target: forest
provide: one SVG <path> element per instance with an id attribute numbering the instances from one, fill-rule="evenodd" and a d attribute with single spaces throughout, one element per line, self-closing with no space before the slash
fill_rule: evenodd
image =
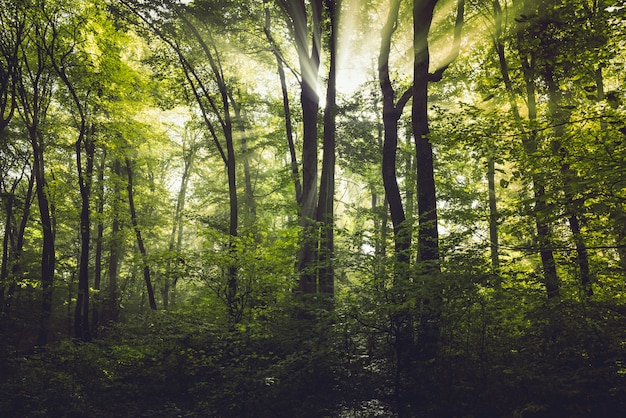
<path id="1" fill-rule="evenodd" d="M 626 0 L 0 0 L 0 416 L 9 418 L 52 417 L 276 417 L 432 417 L 436 418 L 623 417 L 626 410 Z"/>

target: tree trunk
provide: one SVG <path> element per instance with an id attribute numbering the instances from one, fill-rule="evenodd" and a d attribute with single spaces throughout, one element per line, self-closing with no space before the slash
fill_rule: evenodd
<path id="1" fill-rule="evenodd" d="M 285 64 L 280 51 L 271 31 L 271 18 L 268 0 L 263 0 L 265 12 L 265 19 L 264 32 L 272 48 L 272 51 L 276 59 L 283 101 L 283 115 L 285 122 L 285 128 L 290 157 L 291 169 L 294 185 L 296 202 L 300 207 L 302 199 L 302 188 L 299 171 L 293 134 L 293 128 L 292 124 L 288 90 L 286 80 L 284 68 Z"/>
<path id="2" fill-rule="evenodd" d="M 183 227 L 182 217 L 184 209 L 189 179 L 190 178 L 192 166 L 195 158 L 195 152 L 196 148 L 195 144 L 191 144 L 187 151 L 183 150 L 183 170 L 180 187 L 178 193 L 173 225 L 169 240 L 168 251 L 172 254 L 176 254 L 176 258 L 175 263 L 178 262 L 182 245 Z M 170 289 L 171 291 L 171 304 L 176 304 L 176 287 L 178 276 L 176 271 L 173 278 L 169 278 L 172 274 L 171 258 L 169 258 L 167 265 L 168 278 L 167 276 L 164 281 L 163 304 L 164 309 L 168 309 L 170 302 Z"/>
<path id="3" fill-rule="evenodd" d="M 534 212 L 537 234 L 537 239 L 544 275 L 544 283 L 548 299 L 558 299 L 560 295 L 560 286 L 553 253 L 550 226 L 548 218 L 548 210 L 545 186 L 541 174 L 531 167 L 535 205 Z M 525 56 L 520 56 L 525 80 L 528 112 L 528 117 L 532 127 L 537 123 L 537 116 L 536 93 L 534 74 L 534 56 L 531 52 L 529 61 Z M 538 149 L 536 128 L 527 133 L 522 135 L 523 146 L 528 159 L 536 159 Z"/>
<path id="4" fill-rule="evenodd" d="M 103 149 L 100 162 L 98 168 L 98 178 L 97 201 L 96 211 L 97 217 L 97 228 L 95 248 L 94 273 L 94 292 L 92 306 L 92 334 L 96 334 L 99 326 L 101 305 L 101 298 L 100 293 L 101 289 L 102 275 L 103 242 L 104 234 L 104 173 L 106 161 L 106 150 Z"/>
<path id="5" fill-rule="evenodd" d="M 247 146 L 248 136 L 240 104 L 236 104 L 235 100 L 231 96 L 231 100 L 235 114 L 235 118 L 239 132 L 241 136 L 241 155 L 243 163 L 244 183 L 244 197 L 245 217 L 244 224 L 246 228 L 251 228 L 257 223 L 257 216 L 256 203 L 252 183 L 248 150 Z"/>
<path id="6" fill-rule="evenodd" d="M 413 12 L 414 20 L 414 88 L 412 112 L 412 124 L 416 150 L 417 179 L 418 189 L 418 261 L 431 264 L 435 272 L 439 270 L 439 260 L 436 201 L 432 147 L 428 136 L 429 132 L 428 119 L 428 94 L 429 62 L 428 37 L 436 0 L 415 0 Z"/>
<path id="7" fill-rule="evenodd" d="M 22 217 L 16 233 L 15 245 L 11 259 L 12 264 L 8 291 L 5 299 L 4 306 L 5 312 L 9 312 L 11 307 L 12 301 L 17 285 L 17 279 L 20 275 L 23 269 L 21 258 L 22 256 L 25 239 L 25 231 L 30 216 L 30 212 L 33 200 L 33 195 L 35 179 L 33 170 L 30 172 L 27 189 L 22 210 Z"/>
<path id="8" fill-rule="evenodd" d="M 429 137 L 428 104 L 429 55 L 428 40 L 436 0 L 414 0 L 413 14 L 414 30 L 414 88 L 412 112 L 412 125 L 415 141 L 418 193 L 418 251 L 417 260 L 422 273 L 428 282 L 425 283 L 425 295 L 422 300 L 417 356 L 418 360 L 426 364 L 436 357 L 438 348 L 441 311 L 441 285 L 437 276 L 440 269 L 439 256 L 436 200 L 432 146 Z"/>
<path id="9" fill-rule="evenodd" d="M 18 179 L 13 185 L 10 191 L 4 192 L 5 204 L 5 214 L 6 212 L 5 220 L 2 253 L 2 258 L 0 270 L 0 312 L 4 312 L 5 302 L 5 289 L 8 283 L 9 276 L 8 272 L 9 262 L 9 248 L 11 245 L 10 238 L 13 234 L 13 210 L 15 202 L 15 196 L 14 194 L 19 181 Z"/>
<path id="10" fill-rule="evenodd" d="M 206 25 L 209 42 L 206 42 L 195 24 L 188 19 L 185 14 L 178 15 L 191 31 L 202 49 L 209 63 L 213 78 L 217 85 L 221 100 L 222 107 L 221 112 L 203 84 L 199 86 L 204 93 L 204 99 L 209 102 L 211 108 L 218 117 L 224 136 L 226 147 L 226 154 L 224 155 L 211 123 L 207 117 L 206 110 L 201 96 L 196 96 L 198 103 L 202 109 L 206 124 L 212 134 L 226 166 L 229 197 L 229 249 L 230 259 L 227 271 L 227 280 L 226 297 L 229 316 L 232 323 L 238 323 L 243 312 L 242 296 L 238 294 L 238 267 L 236 241 L 238 234 L 238 202 L 236 168 L 236 159 L 234 145 L 232 118 L 230 112 L 231 103 L 229 95 L 229 89 L 223 75 L 218 53 L 210 31 Z M 197 83 L 202 84 L 190 63 L 184 57 L 180 48 L 171 40 L 163 38 L 178 54 L 185 67 L 185 71 L 193 73 Z M 195 92 L 195 87 L 191 78 L 187 79 Z"/>
<path id="11" fill-rule="evenodd" d="M 293 30 L 301 73 L 301 102 L 303 122 L 302 167 L 302 197 L 300 207 L 300 223 L 301 231 L 300 246 L 298 255 L 299 289 L 301 293 L 315 293 L 317 290 L 315 260 L 317 245 L 317 237 L 315 225 L 317 202 L 318 153 L 317 126 L 317 121 L 319 109 L 319 98 L 317 93 L 321 40 L 322 0 L 311 0 L 312 19 L 310 32 L 304 0 L 281 2 L 293 24 Z M 311 51 L 309 56 L 308 37 L 311 32 Z"/>
<path id="12" fill-rule="evenodd" d="M 394 232 L 395 262 L 396 280 L 402 281 L 402 279 L 408 277 L 408 267 L 410 256 L 409 252 L 411 243 L 411 237 L 405 221 L 406 219 L 396 173 L 396 162 L 398 142 L 398 122 L 407 99 L 406 94 L 396 105 L 395 98 L 395 92 L 392 85 L 389 73 L 389 55 L 391 47 L 391 38 L 396 27 L 400 4 L 400 0 L 394 0 L 391 7 L 386 24 L 383 29 L 380 52 L 378 62 L 378 74 L 383 100 L 383 130 L 384 134 L 382 152 L 382 176 L 386 199 L 388 203 Z"/>
<path id="13" fill-rule="evenodd" d="M 413 346 L 412 313 L 405 306 L 407 287 L 409 277 L 411 236 L 409 226 L 406 221 L 405 213 L 396 174 L 396 162 L 398 143 L 398 121 L 406 104 L 410 97 L 410 91 L 405 92 L 396 104 L 394 91 L 389 72 L 389 56 L 391 48 L 391 38 L 396 29 L 400 5 L 400 0 L 393 0 L 384 28 L 382 32 L 380 52 L 378 59 L 378 76 L 383 98 L 383 128 L 384 132 L 382 152 L 382 176 L 386 199 L 388 203 L 394 232 L 394 285 L 392 291 L 392 302 L 399 307 L 391 316 L 391 334 L 394 339 L 393 346 L 396 357 L 394 391 L 400 415 L 406 403 L 407 389 L 413 385 L 404 381 L 412 375 L 410 371 L 410 354 Z"/>
<path id="14" fill-rule="evenodd" d="M 558 276 L 556 270 L 556 265 L 551 247 L 550 230 L 546 217 L 545 187 L 539 174 L 533 168 L 531 175 L 534 199 L 535 203 L 533 213 L 537 234 L 537 238 L 544 276 L 544 283 L 548 298 L 558 298 L 559 294 Z M 528 131 L 524 128 L 521 115 L 517 104 L 517 100 L 509 72 L 509 68 L 502 40 L 502 9 L 498 0 L 494 0 L 493 5 L 496 28 L 495 48 L 498 56 L 499 65 L 514 120 L 522 136 L 522 144 L 526 154 L 531 160 L 535 156 L 537 149 L 537 133 L 535 129 Z M 523 41 L 521 31 L 518 38 L 518 48 L 525 82 L 528 112 L 528 117 L 532 127 L 536 122 L 537 116 L 535 93 L 535 85 L 533 73 L 534 63 L 534 57 L 531 53 L 530 58 L 523 54 L 520 42 Z"/>
<path id="15" fill-rule="evenodd" d="M 131 216 L 131 221 L 135 232 L 138 248 L 142 257 L 143 271 L 143 275 L 146 286 L 150 308 L 153 310 L 157 309 L 153 288 L 151 280 L 150 269 L 148 261 L 147 254 L 144 243 L 138 223 L 133 194 L 133 180 L 132 167 L 130 159 L 126 158 L 126 165 L 128 180 L 127 188 L 128 200 Z"/>
<path id="16" fill-rule="evenodd" d="M 76 143 L 76 150 L 79 186 L 81 201 L 80 226 L 80 252 L 78 286 L 77 300 L 75 309 L 74 324 L 75 336 L 86 341 L 91 339 L 88 316 L 89 312 L 89 266 L 91 231 L 90 205 L 91 201 L 91 187 L 93 172 L 95 147 L 92 138 L 85 132 L 81 132 L 79 139 Z M 82 159 L 81 157 L 83 145 L 85 149 L 86 167 L 82 168 Z"/>
<path id="17" fill-rule="evenodd" d="M 35 174 L 36 188 L 35 187 L 37 197 L 41 224 L 43 232 L 41 267 L 42 299 L 42 307 L 37 341 L 37 345 L 42 346 L 47 344 L 48 338 L 49 327 L 52 311 L 52 303 L 54 279 L 54 273 L 56 261 L 55 254 L 55 237 L 51 213 L 50 205 L 47 193 L 43 148 L 40 142 L 37 123 L 29 128 L 33 154 L 34 161 L 33 168 Z"/>
<path id="18" fill-rule="evenodd" d="M 122 199 L 120 186 L 121 178 L 121 161 L 116 157 L 113 164 L 113 202 L 111 228 L 111 233 L 108 263 L 108 281 L 106 311 L 106 319 L 115 322 L 119 321 L 119 309 L 118 282 L 117 278 L 118 274 L 120 257 L 122 249 L 123 240 L 119 215 L 122 209 L 121 204 Z"/>
<path id="19" fill-rule="evenodd" d="M 495 155 L 494 147 L 492 146 L 488 149 L 487 163 L 488 167 L 487 172 L 488 185 L 489 217 L 490 253 L 492 273 L 497 276 L 499 275 L 500 266 L 499 257 L 498 217 L 495 180 Z M 500 278 L 496 276 L 496 286 L 500 287 Z"/>
<path id="20" fill-rule="evenodd" d="M 585 295 L 592 296 L 591 276 L 587 248 L 581 230 L 579 212 L 584 203 L 584 198 L 577 199 L 574 195 L 574 191 L 580 180 L 567 161 L 568 152 L 561 140 L 565 134 L 563 124 L 567 118 L 561 109 L 562 103 L 561 93 L 554 74 L 554 69 L 546 64 L 544 75 L 548 88 L 548 107 L 555 126 L 554 131 L 555 138 L 551 147 L 555 156 L 559 159 L 562 187 L 563 187 L 565 211 L 576 249 L 576 256 L 580 277 L 580 286 Z"/>
<path id="21" fill-rule="evenodd" d="M 330 24 L 329 45 L 329 69 L 324 117 L 323 153 L 320 185 L 317 220 L 320 225 L 319 261 L 319 291 L 333 298 L 334 293 L 334 207 L 335 185 L 335 169 L 336 115 L 337 111 L 336 102 L 336 43 L 339 17 L 337 13 L 340 8 L 340 3 L 336 0 L 326 0 L 325 2 Z"/>

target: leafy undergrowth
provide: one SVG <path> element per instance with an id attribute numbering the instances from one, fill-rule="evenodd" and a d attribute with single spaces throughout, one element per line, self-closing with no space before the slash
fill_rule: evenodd
<path id="1" fill-rule="evenodd" d="M 396 416 L 393 354 L 388 343 L 371 330 L 340 316 L 293 319 L 297 317 L 286 311 L 264 320 L 234 327 L 215 324 L 197 314 L 162 312 L 131 318 L 123 324 L 110 325 L 93 342 L 61 341 L 31 353 L 11 354 L 4 352 L 6 373 L 0 378 L 0 409 L 5 417 L 357 417 Z M 482 334 L 487 341 L 471 334 L 463 347 L 447 342 L 431 370 L 435 372 L 429 390 L 430 398 L 408 412 L 409 416 L 456 417 L 617 417 L 626 409 L 626 332 L 623 328 L 626 311 L 603 305 L 589 306 L 584 312 L 575 306 L 561 306 L 526 312 L 527 328 L 514 334 L 495 330 Z M 546 312 L 552 319 L 545 322 Z"/>

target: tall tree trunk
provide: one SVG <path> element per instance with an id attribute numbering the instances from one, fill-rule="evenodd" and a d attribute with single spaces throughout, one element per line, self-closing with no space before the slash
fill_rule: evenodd
<path id="1" fill-rule="evenodd" d="M 496 192 L 495 179 L 495 152 L 493 144 L 488 151 L 487 160 L 488 170 L 487 168 L 488 190 L 489 214 L 490 253 L 492 273 L 497 276 L 499 275 L 500 266 L 499 257 L 498 217 Z M 496 277 L 496 286 L 500 287 L 500 281 L 499 277 Z"/>
<path id="2" fill-rule="evenodd" d="M 182 245 L 183 227 L 182 217 L 185 206 L 188 184 L 191 173 L 192 166 L 194 161 L 196 148 L 195 144 L 191 144 L 188 150 L 183 150 L 183 170 L 180 187 L 178 193 L 174 219 L 169 241 L 168 250 L 171 254 L 176 254 L 176 260 L 173 261 L 177 263 L 179 258 Z M 170 301 L 172 305 L 176 303 L 176 289 L 178 273 L 174 273 L 174 278 L 166 277 L 163 294 L 163 305 L 164 309 L 168 309 Z M 172 275 L 171 258 L 166 269 L 169 275 Z M 171 301 L 170 298 L 170 282 L 171 284 Z"/>
<path id="3" fill-rule="evenodd" d="M 544 275 L 544 283 L 548 299 L 558 299 L 560 295 L 560 285 L 553 253 L 547 201 L 545 184 L 541 175 L 535 169 L 531 168 L 535 204 L 534 212 L 537 234 L 537 239 Z M 531 126 L 537 124 L 537 112 L 535 78 L 535 62 L 534 55 L 530 52 L 530 60 L 520 51 L 522 67 L 525 80 L 528 116 Z M 537 129 L 532 129 L 522 136 L 523 146 L 528 159 L 534 160 L 537 156 L 538 148 Z"/>
<path id="4" fill-rule="evenodd" d="M 16 79 L 16 96 L 21 109 L 20 115 L 26 127 L 32 151 L 35 192 L 38 204 L 42 233 L 41 274 L 42 294 L 38 336 L 36 344 L 42 346 L 46 344 L 48 340 L 49 325 L 52 313 L 52 302 L 56 263 L 55 252 L 55 238 L 53 220 L 46 181 L 44 151 L 44 140 L 42 131 L 51 97 L 53 81 L 46 52 L 38 42 L 32 54 L 23 54 L 22 59 L 25 63 L 19 68 L 23 70 Z M 41 29 L 38 22 L 33 22 L 34 27 L 30 32 L 35 32 Z"/>
<path id="5" fill-rule="evenodd" d="M 241 105 L 235 102 L 234 98 L 231 95 L 231 102 L 233 106 L 237 128 L 241 137 L 241 157 L 243 162 L 244 184 L 244 196 L 245 218 L 244 223 L 245 227 L 250 228 L 256 224 L 257 216 L 256 201 L 254 197 L 254 192 L 252 184 L 250 165 L 250 157 L 248 153 L 248 134 L 246 130 L 246 125 L 242 113 Z"/>
<path id="6" fill-rule="evenodd" d="M 290 156 L 291 171 L 294 184 L 296 202 L 300 208 L 302 200 L 302 188 L 299 171 L 293 134 L 293 128 L 292 124 L 288 90 L 286 80 L 284 68 L 285 63 L 281 53 L 271 31 L 271 18 L 268 0 L 263 0 L 265 12 L 265 17 L 264 32 L 272 48 L 272 51 L 276 59 L 283 101 L 283 115 L 285 122 L 285 130 Z"/>
<path id="7" fill-rule="evenodd" d="M 74 326 L 75 336 L 89 342 L 91 338 L 88 316 L 90 303 L 89 300 L 89 265 L 91 238 L 91 218 L 90 214 L 91 198 L 91 189 L 94 164 L 94 156 L 95 148 L 91 134 L 86 132 L 86 128 L 83 126 L 82 131 L 76 144 L 77 167 L 81 200 L 80 227 L 80 239 L 81 243 L 80 250 L 79 270 L 77 299 L 74 318 Z M 85 152 L 86 164 L 84 168 L 82 162 L 82 150 L 83 146 Z"/>
<path id="8" fill-rule="evenodd" d="M 119 313 L 118 272 L 123 240 L 119 215 L 122 209 L 121 204 L 122 196 L 120 185 L 122 172 L 120 160 L 116 156 L 113 164 L 113 200 L 110 243 L 107 273 L 108 277 L 107 297 L 107 301 L 105 309 L 106 313 L 106 319 L 115 322 L 119 321 Z"/>
<path id="9" fill-rule="evenodd" d="M 392 291 L 392 302 L 398 306 L 405 306 L 407 285 L 409 277 L 411 236 L 409 227 L 407 223 L 396 172 L 396 162 L 398 143 L 398 122 L 404 108 L 411 96 L 411 90 L 406 91 L 396 104 L 395 92 L 390 78 L 389 61 L 392 36 L 396 29 L 400 5 L 400 0 L 393 0 L 387 19 L 382 31 L 381 44 L 378 60 L 378 76 L 383 99 L 383 129 L 384 133 L 382 151 L 382 176 L 386 199 L 388 203 L 394 234 L 394 285 Z M 413 345 L 412 314 L 407 308 L 399 308 L 391 316 L 391 333 L 394 340 L 393 345 L 396 356 L 396 365 L 394 385 L 396 400 L 401 415 L 406 402 L 407 390 L 411 384 L 405 383 L 406 378 L 410 376 L 410 354 Z"/>
<path id="10" fill-rule="evenodd" d="M 17 286 L 17 279 L 20 275 L 23 269 L 22 260 L 21 261 L 25 239 L 25 231 L 29 220 L 31 208 L 33 201 L 33 195 L 35 179 L 34 175 L 34 171 L 31 170 L 29 177 L 27 188 L 22 209 L 22 215 L 21 220 L 16 232 L 15 244 L 11 258 L 12 265 L 11 269 L 9 285 L 4 304 L 5 312 L 9 312 L 11 307 L 13 297 Z"/>
<path id="11" fill-rule="evenodd" d="M 157 309 L 151 278 L 147 254 L 144 243 L 138 223 L 135 205 L 134 203 L 133 182 L 132 165 L 130 159 L 126 158 L 126 165 L 128 180 L 127 188 L 129 208 L 130 208 L 131 220 L 135 233 L 138 248 L 142 258 L 143 275 L 147 291 L 150 308 L 153 310 Z"/>
<path id="12" fill-rule="evenodd" d="M 56 262 L 55 251 L 55 236 L 52 219 L 50 205 L 47 193 L 43 147 L 40 142 L 38 130 L 39 130 L 38 124 L 35 124 L 29 128 L 34 160 L 33 169 L 35 174 L 36 188 L 35 187 L 38 204 L 43 235 L 41 266 L 42 298 L 42 307 L 37 341 L 37 345 L 42 346 L 47 344 L 48 338 L 49 327 L 52 311 L 52 303 L 54 279 L 54 274 Z"/>
<path id="13" fill-rule="evenodd" d="M 531 176 L 533 188 L 534 201 L 533 216 L 537 233 L 537 238 L 544 276 L 544 283 L 548 298 L 558 298 L 560 292 L 556 267 L 552 250 L 550 235 L 550 228 L 546 216 L 545 187 L 540 176 L 535 170 L 531 168 Z M 522 144 L 526 154 L 531 159 L 535 157 L 537 150 L 537 133 L 535 129 L 527 131 L 524 127 L 521 115 L 517 104 L 517 100 L 509 72 L 509 68 L 502 40 L 502 9 L 498 0 L 494 0 L 493 4 L 496 27 L 496 36 L 495 45 L 498 58 L 500 71 L 502 76 L 514 120 L 522 136 Z M 518 37 L 518 50 L 524 76 L 528 112 L 528 116 L 531 126 L 536 123 L 537 115 L 535 92 L 534 70 L 534 56 L 524 54 L 520 44 L 523 40 L 521 31 Z"/>
<path id="14" fill-rule="evenodd" d="M 301 102 L 303 122 L 302 165 L 302 192 L 300 220 L 301 234 L 298 256 L 299 288 L 300 293 L 316 293 L 317 289 L 316 270 L 315 266 L 317 245 L 317 237 L 315 225 L 318 194 L 317 188 L 318 168 L 318 132 L 317 121 L 319 109 L 319 97 L 317 93 L 321 43 L 322 0 L 315 0 L 311 1 L 312 14 L 311 31 L 311 47 L 309 55 L 308 38 L 309 28 L 305 3 L 301 0 L 295 1 L 284 1 L 283 5 L 292 21 L 294 34 L 301 73 Z"/>
<path id="15" fill-rule="evenodd" d="M 232 129 L 229 136 L 227 134 L 226 140 L 228 160 L 227 161 L 227 168 L 229 191 L 229 207 L 230 211 L 229 222 L 229 251 L 231 258 L 228 269 L 227 302 L 231 320 L 236 324 L 241 319 L 242 307 L 239 301 L 237 273 L 238 269 L 237 262 L 237 253 L 235 240 L 238 235 L 238 202 L 236 182 L 236 177 L 235 154 L 232 133 Z"/>
<path id="16" fill-rule="evenodd" d="M 396 103 L 395 98 L 396 94 L 391 83 L 389 64 L 389 57 L 391 46 L 391 39 L 396 27 L 400 4 L 400 0 L 394 0 L 382 33 L 381 47 L 378 62 L 378 74 L 383 100 L 383 130 L 384 134 L 382 152 L 382 176 L 386 199 L 388 203 L 394 232 L 394 255 L 396 263 L 395 272 L 396 280 L 402 281 L 408 277 L 408 267 L 410 256 L 409 252 L 411 243 L 411 237 L 406 224 L 406 218 L 396 172 L 396 163 L 398 143 L 398 122 L 405 105 L 410 97 L 407 93 Z"/>
<path id="17" fill-rule="evenodd" d="M 411 236 L 411 241 L 413 241 L 413 237 L 416 208 L 415 199 L 417 191 L 416 173 L 415 156 L 414 152 L 405 152 L 406 150 L 401 153 L 404 158 L 404 177 L 406 212 L 407 233 Z M 408 149 L 412 148 L 413 139 L 412 134 L 412 129 L 406 128 L 406 138 Z"/>
<path id="18" fill-rule="evenodd" d="M 98 329 L 100 320 L 101 302 L 102 299 L 100 294 L 102 279 L 102 265 L 104 229 L 104 175 L 106 160 L 106 150 L 103 148 L 98 168 L 97 201 L 96 210 L 97 222 L 96 233 L 94 269 L 94 292 L 92 304 L 92 333 L 95 335 Z"/>
<path id="19" fill-rule="evenodd" d="M 319 261 L 319 291 L 331 297 L 334 295 L 334 214 L 335 179 L 336 115 L 337 111 L 336 100 L 336 74 L 337 36 L 340 6 L 340 1 L 334 0 L 324 0 L 330 22 L 330 31 L 328 43 L 329 53 L 329 69 L 324 117 L 323 153 L 320 185 L 317 220 L 320 225 Z"/>
<path id="20" fill-rule="evenodd" d="M 564 123 L 567 117 L 562 110 L 562 99 L 559 87 L 553 69 L 550 65 L 546 65 L 544 75 L 548 88 L 548 107 L 554 123 L 554 139 L 551 147 L 555 156 L 559 159 L 562 187 L 563 187 L 565 211 L 576 249 L 576 256 L 580 277 L 580 286 L 585 295 L 592 296 L 591 276 L 587 248 L 581 232 L 579 210 L 584 204 L 584 200 L 575 198 L 574 191 L 580 182 L 578 176 L 567 162 L 568 152 L 561 140 L 564 135 Z"/>
<path id="21" fill-rule="evenodd" d="M 223 132 L 226 146 L 226 155 L 218 143 L 212 124 L 207 117 L 202 97 L 196 96 L 198 103 L 202 109 L 207 126 L 213 135 L 226 167 L 229 197 L 229 247 L 230 261 L 227 270 L 227 282 L 226 297 L 229 316 L 232 323 L 236 323 L 240 321 L 243 310 L 243 296 L 238 293 L 238 266 L 236 241 L 238 234 L 238 222 L 239 210 L 237 189 L 236 160 L 234 144 L 232 119 L 230 111 L 231 103 L 228 86 L 224 78 L 220 60 L 210 29 L 204 24 L 209 42 L 201 35 L 196 25 L 188 19 L 187 15 L 181 14 L 179 16 L 191 31 L 202 49 L 209 63 L 213 78 L 217 85 L 221 100 L 222 107 L 220 111 L 188 61 L 184 57 L 181 50 L 174 41 L 162 37 L 176 51 L 184 65 L 187 75 L 192 74 L 204 93 L 204 99 L 208 101 L 213 113 L 217 115 Z M 195 91 L 194 81 L 188 78 L 191 86 Z"/>
<path id="22" fill-rule="evenodd" d="M 425 286 L 425 295 L 422 299 L 422 311 L 420 321 L 420 332 L 418 340 L 418 361 L 429 362 L 436 357 L 439 340 L 441 309 L 441 285 L 437 276 L 440 269 L 439 258 L 436 196 L 432 147 L 429 137 L 428 102 L 429 63 L 430 59 L 429 55 L 428 38 L 436 0 L 414 0 L 413 7 L 414 37 L 414 66 L 412 120 L 412 125 L 415 141 L 418 193 L 418 264 L 428 281 Z"/>
<path id="23" fill-rule="evenodd" d="M 88 316 L 89 312 L 89 268 L 91 229 L 90 207 L 91 203 L 91 190 L 95 155 L 94 132 L 93 125 L 89 126 L 87 122 L 87 107 L 79 96 L 75 85 L 66 72 L 64 60 L 68 55 L 56 56 L 54 44 L 47 46 L 47 52 L 51 60 L 51 64 L 68 91 L 76 108 L 78 137 L 75 144 L 78 183 L 81 200 L 80 225 L 80 252 L 79 261 L 77 302 L 75 307 L 74 322 L 75 337 L 87 341 L 91 339 Z M 50 22 L 53 28 L 53 33 L 56 33 L 56 22 Z M 83 168 L 83 152 L 86 162 Z"/>
<path id="24" fill-rule="evenodd" d="M 9 260 L 11 241 L 10 239 L 13 235 L 13 211 L 15 203 L 15 191 L 20 180 L 16 180 L 9 191 L 2 193 L 5 201 L 5 220 L 3 241 L 2 254 L 2 258 L 0 270 L 0 312 L 4 312 L 5 302 L 5 290 L 8 283 L 9 275 Z"/>

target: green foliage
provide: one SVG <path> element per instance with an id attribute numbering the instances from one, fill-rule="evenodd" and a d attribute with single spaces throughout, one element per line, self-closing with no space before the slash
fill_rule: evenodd
<path id="1" fill-rule="evenodd" d="M 75 144 L 79 119 L 68 89 L 49 67 L 41 75 L 49 79 L 50 106 L 37 134 L 45 145 L 46 179 L 55 232 L 56 262 L 50 345 L 33 348 L 42 306 L 42 229 L 34 198 L 26 193 L 33 164 L 26 123 L 15 116 L 0 133 L 0 225 L 6 244 L 6 270 L 0 283 L 0 414 L 9 417 L 374 417 L 378 416 L 489 417 L 619 417 L 626 406 L 626 292 L 625 135 L 623 2 L 499 1 L 505 12 L 500 35 L 495 27 L 494 1 L 467 1 L 467 36 L 461 55 L 429 89 L 431 140 L 434 146 L 438 204 L 440 268 L 436 275 L 412 256 L 401 272 L 394 264 L 393 235 L 381 180 L 381 106 L 377 83 L 367 82 L 340 100 L 337 121 L 335 299 L 296 294 L 299 209 L 285 133 L 284 110 L 271 52 L 263 32 L 263 6 L 268 8 L 287 76 L 297 154 L 301 146 L 298 74 L 290 68 L 297 60 L 287 22 L 277 18 L 279 1 L 107 1 L 107 10 L 92 2 L 0 2 L 1 34 L 0 104 L 18 105 L 8 73 L 10 45 L 23 18 L 29 37 L 16 54 L 34 64 L 38 45 L 50 45 L 53 33 L 46 19 L 57 19 L 60 38 L 42 57 L 44 63 L 61 62 L 87 108 L 101 173 L 93 185 L 90 287 L 99 268 L 101 282 L 89 314 L 101 313 L 95 341 L 87 343 L 71 340 L 72 314 L 77 298 L 79 218 Z M 369 58 L 341 51 L 345 73 L 373 57 L 388 3 L 370 0 L 344 3 L 341 34 Z M 409 114 L 401 116 L 397 174 L 409 226 L 416 235 L 415 165 Z M 233 117 L 236 170 L 241 215 L 236 236 L 229 233 L 229 196 L 223 160 L 214 143 L 224 141 L 226 116 Z M 397 85 L 408 80 L 411 2 L 403 2 L 391 56 Z M 547 300 L 537 234 L 537 215 L 546 220 L 559 278 L 560 300 Z M 433 66 L 445 53 L 454 16 L 441 1 L 433 31 Z M 132 162 L 138 222 L 148 251 L 145 258 L 137 250 L 128 207 L 126 157 Z M 586 245 L 594 295 L 581 291 L 577 237 Z M 169 299 L 167 310 L 148 313 L 143 270 L 149 266 L 160 307 Z M 433 317 L 439 330 L 436 351 L 425 361 L 418 350 Z M 489 226 L 497 227 L 499 267 L 492 264 Z M 196 28 L 219 64 L 217 73 L 191 29 Z M 492 175 L 497 213 L 490 212 L 488 175 Z M 507 60 L 511 86 L 505 86 L 498 51 Z M 183 67 L 192 64 L 198 78 L 191 87 Z M 24 245 L 17 251 L 20 222 L 25 215 Z M 573 213 L 580 221 L 579 237 L 568 227 Z M 31 87 L 24 65 L 13 75 Z M 534 197 L 537 183 L 544 187 L 540 211 Z M 131 9 L 155 20 L 139 25 Z M 194 96 L 200 89 L 203 85 L 204 116 Z M 531 98 L 537 100 L 536 119 L 529 114 Z M 219 80 L 225 83 L 226 102 L 220 97 Z M 188 64 L 173 50 L 169 40 L 183 52 Z M 185 182 L 180 181 L 186 163 L 191 167 Z M 523 143 L 532 136 L 536 151 Z M 436 317 L 426 301 L 440 309 Z"/>

